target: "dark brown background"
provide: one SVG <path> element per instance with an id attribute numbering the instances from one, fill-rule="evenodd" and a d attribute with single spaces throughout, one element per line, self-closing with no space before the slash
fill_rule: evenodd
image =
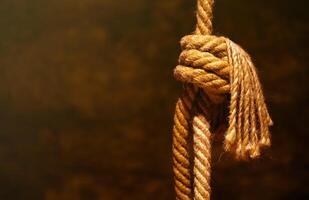
<path id="1" fill-rule="evenodd" d="M 178 43 L 180 38 L 194 30 L 195 1 L 178 0 L 21 0 L 0 0 L 0 194 L 0 200 L 97 200 L 115 200 L 128 199 L 141 200 L 174 199 L 171 166 L 171 141 L 172 117 L 175 102 L 181 91 L 181 84 L 173 80 L 172 73 L 180 51 Z M 213 162 L 213 199 L 266 200 L 309 199 L 308 171 L 309 163 L 307 147 L 309 138 L 308 123 L 308 19 L 308 0 L 255 0 L 217 0 L 215 12 L 215 33 L 230 37 L 250 52 L 256 63 L 275 125 L 272 129 L 273 147 L 259 160 L 247 163 L 236 162 L 224 155 Z"/>

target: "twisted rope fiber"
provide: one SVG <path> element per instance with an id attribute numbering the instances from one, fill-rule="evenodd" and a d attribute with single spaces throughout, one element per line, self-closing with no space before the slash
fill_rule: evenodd
<path id="1" fill-rule="evenodd" d="M 193 140 L 194 162 L 193 166 L 194 182 L 193 187 L 194 193 L 193 198 L 199 200 L 210 199 L 210 190 L 211 192 L 210 184 L 211 162 L 211 143 L 210 136 L 211 138 L 210 127 L 210 119 L 209 108 L 206 106 L 208 99 L 201 96 L 199 99 L 197 96 L 197 107 L 201 108 L 195 110 L 199 110 L 195 114 L 192 125 L 193 127 Z M 197 24 L 195 33 L 198 35 L 210 35 L 212 31 L 212 9 L 214 1 L 204 1 L 198 0 L 197 5 Z M 187 56 L 183 53 L 183 59 L 186 60 Z M 208 56 L 204 55 L 205 59 Z"/>
<path id="2" fill-rule="evenodd" d="M 223 105 L 223 102 L 230 98 L 229 115 L 229 125 L 225 135 L 224 147 L 225 151 L 232 153 L 236 159 L 244 159 L 255 158 L 259 156 L 261 146 L 270 146 L 270 141 L 269 126 L 273 125 L 267 110 L 261 88 L 255 68 L 249 55 L 239 46 L 227 38 L 210 35 L 212 31 L 212 14 L 213 0 L 198 0 L 197 5 L 197 22 L 195 34 L 186 36 L 181 39 L 182 52 L 179 58 L 179 65 L 175 68 L 174 73 L 175 78 L 184 83 L 184 94 L 177 102 L 174 118 L 173 139 L 173 166 L 175 185 L 176 199 L 183 200 L 195 199 L 198 200 L 209 200 L 211 191 L 210 184 L 211 162 L 211 133 L 210 131 L 211 121 L 221 121 L 215 118 L 223 115 L 214 115 L 218 110 L 218 106 L 213 105 Z M 193 137 L 193 155 L 194 159 L 193 170 L 193 178 L 191 173 L 190 152 L 190 135 L 192 131 Z"/>

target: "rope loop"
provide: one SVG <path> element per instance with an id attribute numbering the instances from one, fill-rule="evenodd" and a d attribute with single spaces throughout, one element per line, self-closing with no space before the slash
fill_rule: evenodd
<path id="1" fill-rule="evenodd" d="M 224 94 L 228 94 L 230 90 L 229 81 L 229 69 L 230 67 L 227 61 L 227 46 L 224 37 L 218 37 L 210 35 L 190 35 L 182 38 L 181 43 L 182 52 L 179 58 L 179 65 L 175 68 L 174 74 L 177 80 L 187 83 L 191 83 L 203 89 L 209 96 L 214 102 L 221 102 L 224 98 Z"/>
<path id="2" fill-rule="evenodd" d="M 175 68 L 174 73 L 175 78 L 184 83 L 184 95 L 178 99 L 174 116 L 173 139 L 173 169 L 175 177 L 175 191 L 177 200 L 210 200 L 211 192 L 211 157 L 212 129 L 221 123 L 226 116 L 222 115 L 221 108 L 227 104 L 223 101 L 229 100 L 229 124 L 225 136 L 224 147 L 225 151 L 231 152 L 237 159 L 244 159 L 255 158 L 260 155 L 260 147 L 270 145 L 270 140 L 269 127 L 272 123 L 265 104 L 260 83 L 254 66 L 249 55 L 239 46 L 225 37 L 220 37 L 212 35 L 212 24 L 214 0 L 197 0 L 197 10 L 196 14 L 197 20 L 195 34 L 182 37 L 181 44 L 182 51 L 179 57 L 179 65 Z M 193 154 L 190 153 L 193 145 Z M 193 136 L 191 142 L 191 133 Z"/>
<path id="3" fill-rule="evenodd" d="M 224 146 L 225 150 L 234 154 L 237 159 L 245 159 L 258 157 L 260 154 L 260 146 L 270 146 L 270 137 L 268 128 L 272 123 L 266 107 L 261 87 L 256 70 L 249 55 L 238 45 L 227 38 L 219 36 L 207 35 L 195 35 L 187 35 L 180 40 L 182 51 L 179 57 L 179 65 L 175 67 L 174 74 L 175 78 L 182 82 L 192 84 L 204 91 L 214 103 L 222 103 L 226 98 L 228 94 L 230 98 L 229 117 L 229 126 L 225 138 Z"/>

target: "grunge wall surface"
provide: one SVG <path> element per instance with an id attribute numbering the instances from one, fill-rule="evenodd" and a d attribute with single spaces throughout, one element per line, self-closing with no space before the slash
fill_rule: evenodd
<path id="1" fill-rule="evenodd" d="M 172 74 L 179 52 L 179 39 L 194 30 L 195 1 L 179 0 L 60 0 L 0 0 L 0 194 L 0 200 L 119 200 L 123 199 L 146 200 L 169 200 L 174 198 L 171 165 L 171 136 L 174 105 L 181 92 L 181 84 L 174 80 Z M 308 43 L 309 27 L 308 0 L 261 0 L 257 1 L 239 0 L 216 0 L 214 25 L 216 34 L 228 36 L 250 52 L 259 71 L 265 94 L 275 125 L 272 129 L 273 146 L 262 159 L 251 162 L 236 162 L 224 154 L 213 161 L 213 199 L 246 200 L 275 200 L 308 199 L 308 120 Z"/>

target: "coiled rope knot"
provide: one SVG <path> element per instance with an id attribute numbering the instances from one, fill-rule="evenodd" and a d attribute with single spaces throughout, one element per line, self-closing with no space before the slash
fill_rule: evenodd
<path id="1" fill-rule="evenodd" d="M 179 64 L 174 71 L 174 75 L 176 79 L 183 82 L 192 84 L 204 91 L 214 103 L 221 103 L 230 94 L 229 126 L 225 136 L 224 146 L 225 150 L 234 154 L 237 159 L 241 159 L 254 158 L 260 156 L 260 146 L 270 146 L 270 141 L 269 126 L 272 125 L 272 121 L 268 113 L 256 71 L 250 57 L 241 47 L 224 37 L 219 37 L 211 35 L 189 35 L 182 38 L 181 42 L 182 52 L 179 58 Z"/>

